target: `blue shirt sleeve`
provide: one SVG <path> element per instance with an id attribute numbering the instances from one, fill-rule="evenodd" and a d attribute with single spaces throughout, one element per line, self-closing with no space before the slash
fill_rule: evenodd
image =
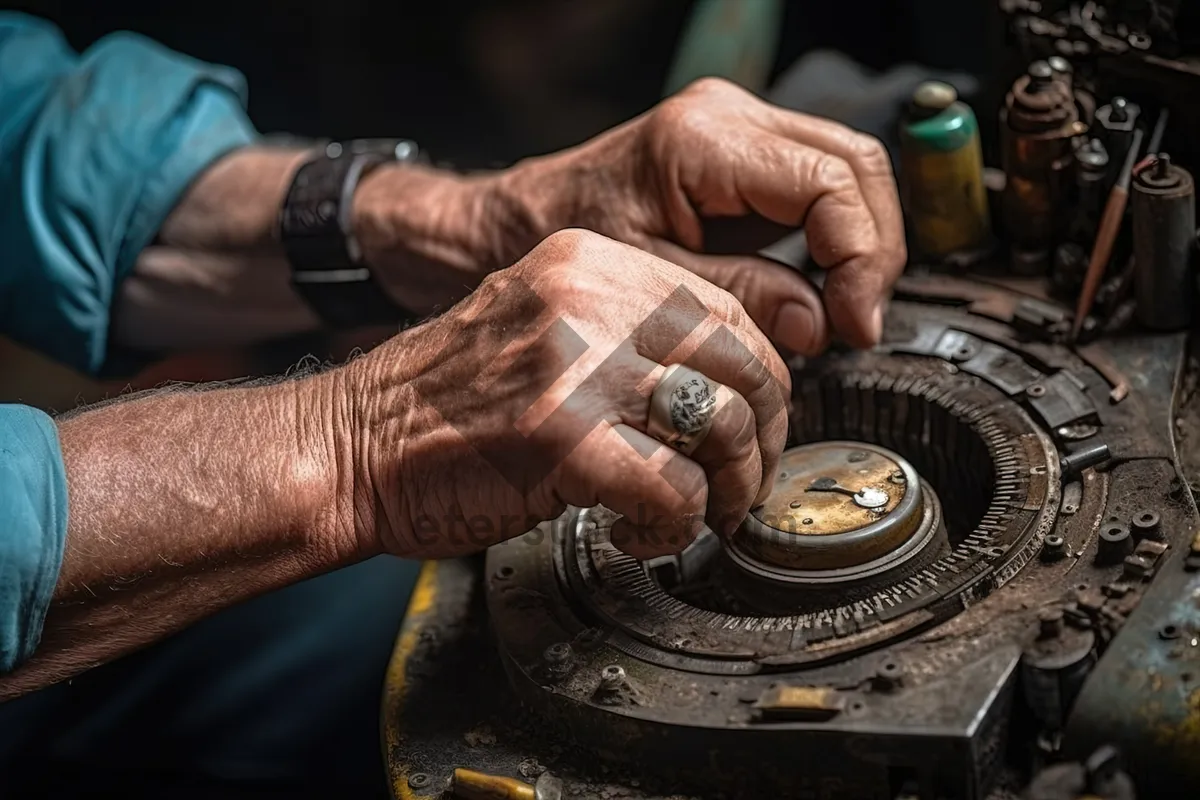
<path id="1" fill-rule="evenodd" d="M 117 283 L 130 272 L 140 251 L 151 243 L 162 223 L 195 176 L 219 157 L 254 140 L 256 133 L 244 113 L 246 86 L 240 72 L 190 59 L 134 34 L 120 33 L 103 38 L 81 56 L 73 52 L 53 26 L 20 13 L 0 13 L 0 242 L 0 332 L 80 370 L 96 372 L 105 360 L 110 307 Z"/>
<path id="2" fill-rule="evenodd" d="M 24 406 L 0 405 L 0 673 L 9 672 L 32 655 L 39 641 L 45 615 L 52 598 L 62 561 L 67 527 L 67 488 L 65 472 L 55 424 L 45 413 Z"/>

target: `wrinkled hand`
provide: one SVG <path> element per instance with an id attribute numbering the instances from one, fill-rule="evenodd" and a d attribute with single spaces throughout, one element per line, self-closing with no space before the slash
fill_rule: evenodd
<path id="1" fill-rule="evenodd" d="M 574 149 L 518 164 L 505 178 L 509 194 L 533 210 L 531 228 L 544 231 L 569 226 L 587 227 L 669 259 L 735 294 L 761 328 L 779 344 L 800 354 L 813 355 L 826 347 L 833 332 L 853 346 L 864 347 L 878 342 L 887 294 L 907 260 L 901 210 L 887 152 L 877 140 L 833 122 L 777 108 L 724 81 L 705 78 L 645 114 Z M 805 226 L 812 258 L 829 272 L 821 295 L 809 282 L 790 269 L 757 257 L 705 255 L 701 218 L 753 215 L 785 226 Z"/>
<path id="2" fill-rule="evenodd" d="M 672 263 L 590 232 L 566 230 L 549 237 L 513 267 L 490 275 L 471 296 L 437 319 L 406 332 L 344 368 L 330 404 L 336 410 L 333 436 L 344 484 L 353 483 L 355 531 L 399 555 L 442 558 L 478 550 L 560 515 L 567 505 L 605 505 L 624 516 L 612 533 L 614 544 L 639 558 L 680 551 L 704 524 L 728 534 L 765 495 L 784 445 L 789 376 L 774 348 L 733 296 Z M 724 400 L 709 434 L 689 457 L 646 435 L 650 393 L 668 363 L 685 363 L 721 386 Z"/>

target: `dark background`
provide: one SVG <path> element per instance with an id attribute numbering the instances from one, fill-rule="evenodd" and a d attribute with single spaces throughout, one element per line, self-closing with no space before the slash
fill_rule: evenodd
<path id="1" fill-rule="evenodd" d="M 212 0 L 154 5 L 142 1 L 35 0 L 8 5 L 53 20 L 80 50 L 115 29 L 138 31 L 197 58 L 238 67 L 250 79 L 250 115 L 262 131 L 333 137 L 400 135 L 414 138 L 438 158 L 465 167 L 493 166 L 576 143 L 651 106 L 660 96 L 692 0 L 336 0 L 332 2 L 268 0 Z M 816 46 L 840 50 L 877 69 L 908 61 L 981 73 L 986 69 L 985 28 L 994 0 L 788 0 L 775 72 Z"/>

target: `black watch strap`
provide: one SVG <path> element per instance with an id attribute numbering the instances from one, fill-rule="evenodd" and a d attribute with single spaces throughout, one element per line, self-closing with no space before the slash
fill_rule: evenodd
<path id="1" fill-rule="evenodd" d="M 407 316 L 388 297 L 363 259 L 353 238 L 350 216 L 355 191 L 362 177 L 379 165 L 400 160 L 415 160 L 417 147 L 406 140 L 359 140 L 327 144 L 312 160 L 301 166 L 294 177 L 280 212 L 280 231 L 283 247 L 292 268 L 292 283 L 296 290 L 325 323 L 336 328 L 395 323 Z"/>

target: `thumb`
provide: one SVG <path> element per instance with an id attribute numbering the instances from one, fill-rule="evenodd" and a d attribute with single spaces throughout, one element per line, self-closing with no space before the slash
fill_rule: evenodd
<path id="1" fill-rule="evenodd" d="M 747 255 L 704 255 L 696 253 L 664 240 L 655 240 L 646 248 L 651 252 L 683 267 L 734 295 L 756 323 L 777 345 L 804 356 L 816 356 L 828 346 L 830 338 L 829 324 L 819 292 L 807 279 L 792 269 L 764 258 Z"/>

